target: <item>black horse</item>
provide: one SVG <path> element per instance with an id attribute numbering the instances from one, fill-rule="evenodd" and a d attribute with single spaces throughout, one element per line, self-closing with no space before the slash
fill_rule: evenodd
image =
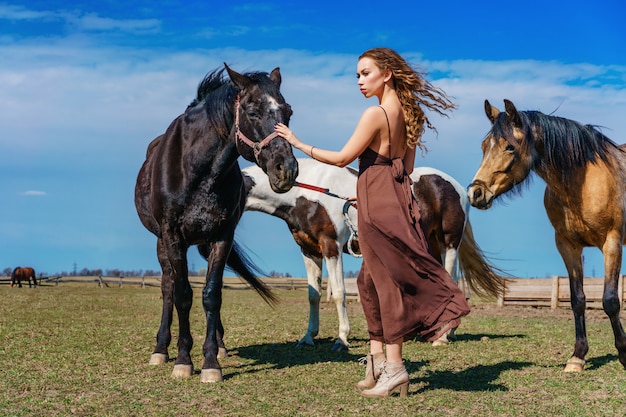
<path id="1" fill-rule="evenodd" d="M 33 284 L 36 289 L 37 283 L 35 270 L 31 267 L 21 267 L 17 266 L 13 271 L 11 277 L 11 281 L 10 286 L 13 287 L 17 283 L 19 288 L 23 287 L 22 286 L 22 281 L 28 281 L 29 289 Z M 32 280 L 32 285 L 31 284 L 31 278 Z"/>
<path id="2" fill-rule="evenodd" d="M 164 134 L 156 138 L 148 147 L 146 159 L 139 172 L 135 190 L 135 204 L 140 220 L 147 229 L 157 236 L 157 254 L 162 270 L 162 285 L 163 305 L 161 322 L 150 364 L 161 364 L 169 360 L 168 347 L 171 341 L 171 327 L 174 305 L 177 311 L 179 323 L 178 351 L 173 373 L 174 377 L 188 377 L 194 372 L 190 354 L 193 344 L 189 322 L 189 314 L 192 303 L 192 290 L 188 280 L 187 249 L 194 244 L 208 261 L 206 280 L 202 296 L 207 325 L 203 350 L 204 360 L 201 373 L 201 382 L 223 381 L 222 372 L 218 360 L 218 347 L 223 347 L 221 315 L 223 272 L 226 265 L 247 281 L 270 304 L 276 301 L 275 295 L 255 276 L 256 269 L 234 244 L 234 231 L 245 207 L 245 192 L 242 174 L 237 159 L 241 155 L 267 172 L 272 190 L 285 193 L 294 185 L 298 172 L 298 165 L 289 143 L 274 133 L 275 123 L 288 123 L 293 111 L 280 92 L 281 77 L 279 67 L 270 73 L 254 72 L 240 74 L 226 67 L 215 70 L 206 75 L 198 87 L 197 96 L 183 113 L 172 122 Z M 224 78 L 224 68 L 228 74 L 229 80 Z"/>

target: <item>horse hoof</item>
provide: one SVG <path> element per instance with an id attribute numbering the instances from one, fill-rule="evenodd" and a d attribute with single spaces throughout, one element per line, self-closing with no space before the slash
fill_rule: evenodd
<path id="1" fill-rule="evenodd" d="M 585 364 L 586 363 L 584 359 L 582 359 L 575 357 L 571 357 L 567 362 L 565 367 L 564 372 L 573 373 L 579 373 L 583 371 Z"/>
<path id="2" fill-rule="evenodd" d="M 220 369 L 202 369 L 200 377 L 200 382 L 205 383 L 222 382 L 223 378 L 222 373 Z"/>
<path id="3" fill-rule="evenodd" d="M 226 348 L 220 347 L 218 350 L 217 359 L 226 358 L 230 356 Z"/>
<path id="4" fill-rule="evenodd" d="M 335 352 L 344 351 L 348 351 L 349 349 L 350 348 L 343 343 L 338 341 L 337 342 L 336 341 L 331 349 L 331 351 Z"/>
<path id="5" fill-rule="evenodd" d="M 301 341 L 298 342 L 295 347 L 297 348 L 295 349 L 301 349 L 307 347 L 312 347 L 316 346 L 312 343 L 309 343 L 301 340 Z"/>
<path id="6" fill-rule="evenodd" d="M 157 353 L 153 353 L 150 358 L 149 365 L 158 366 L 156 365 L 161 365 L 167 362 L 169 358 L 167 354 Z"/>
<path id="7" fill-rule="evenodd" d="M 190 377 L 193 373 L 193 365 L 177 364 L 174 367 L 172 374 L 172 377 L 177 378 L 186 378 Z"/>

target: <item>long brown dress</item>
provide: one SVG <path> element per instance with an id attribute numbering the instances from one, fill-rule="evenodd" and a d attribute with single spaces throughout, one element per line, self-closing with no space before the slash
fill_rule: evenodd
<path id="1" fill-rule="evenodd" d="M 471 312 L 465 296 L 444 268 L 429 252 L 428 242 L 421 226 L 419 209 L 411 190 L 411 180 L 404 168 L 401 158 L 389 159 L 368 148 L 359 156 L 359 173 L 357 188 L 359 243 L 363 260 L 357 283 L 361 300 L 371 339 L 388 343 L 419 334 L 424 340 L 435 341 L 446 329 L 459 326 L 460 318 Z"/>

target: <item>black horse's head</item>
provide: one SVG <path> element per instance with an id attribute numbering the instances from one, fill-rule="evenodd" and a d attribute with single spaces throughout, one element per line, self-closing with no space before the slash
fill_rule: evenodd
<path id="1" fill-rule="evenodd" d="M 255 163 L 268 175 L 270 185 L 275 192 L 285 192 L 290 190 L 295 183 L 298 172 L 298 164 L 293 154 L 291 145 L 283 138 L 275 134 L 274 127 L 278 122 L 288 125 L 292 112 L 291 107 L 285 100 L 280 92 L 281 78 L 279 67 L 275 68 L 270 74 L 258 72 L 239 74 L 224 64 L 232 84 L 238 92 L 238 97 L 235 104 L 235 122 L 233 128 L 238 151 L 245 159 Z"/>

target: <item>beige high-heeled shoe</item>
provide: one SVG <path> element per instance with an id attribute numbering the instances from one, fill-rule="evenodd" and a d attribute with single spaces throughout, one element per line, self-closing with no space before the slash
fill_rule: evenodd
<path id="1" fill-rule="evenodd" d="M 398 389 L 400 389 L 400 396 L 403 397 L 408 396 L 409 376 L 403 363 L 391 363 L 387 362 L 374 388 L 363 390 L 362 395 L 368 397 L 383 398 L 389 396 Z"/>
<path id="2" fill-rule="evenodd" d="M 378 380 L 381 373 L 384 368 L 386 361 L 385 354 L 381 352 L 374 354 L 369 354 L 365 357 L 366 361 L 366 366 L 365 379 L 358 382 L 357 387 L 361 389 L 365 389 L 372 388 L 376 385 L 376 381 Z"/>

